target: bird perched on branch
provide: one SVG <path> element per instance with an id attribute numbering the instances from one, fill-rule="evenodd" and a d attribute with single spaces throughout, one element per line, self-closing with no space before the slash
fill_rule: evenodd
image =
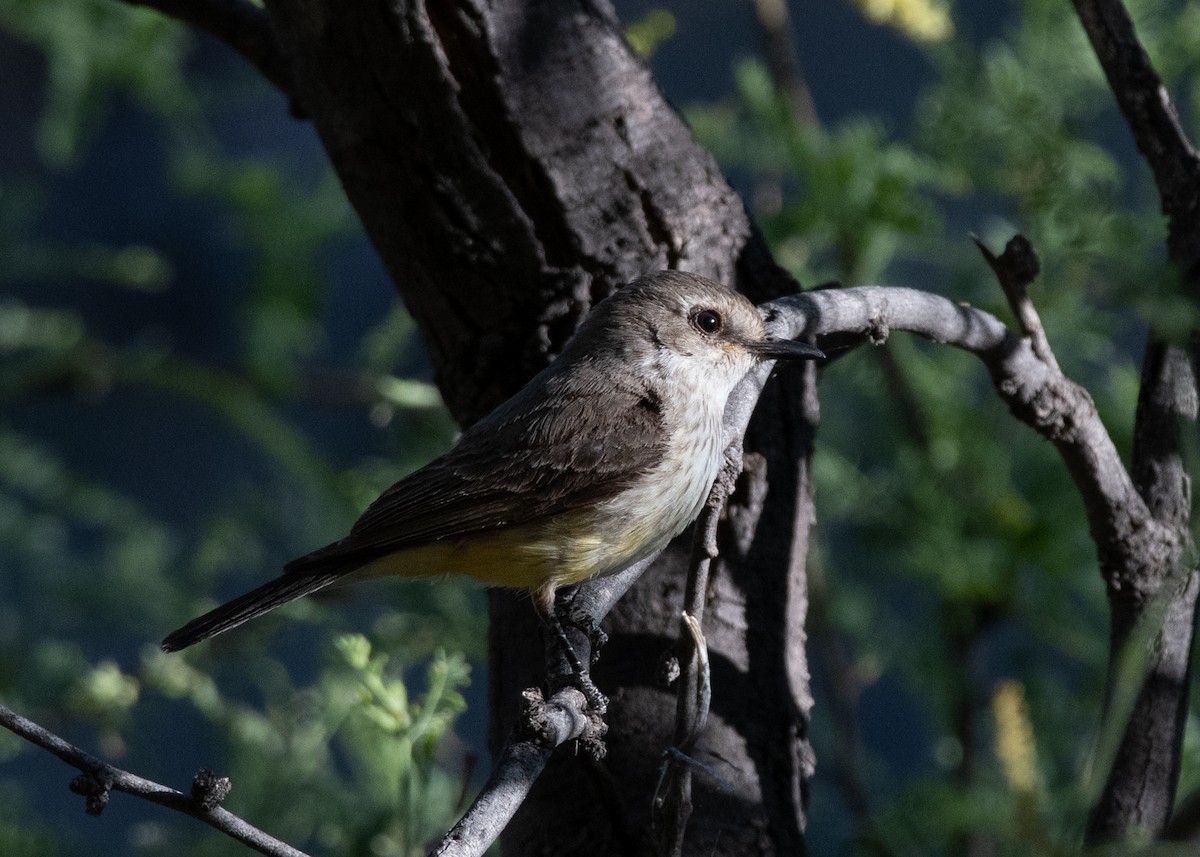
<path id="1" fill-rule="evenodd" d="M 535 608 L 565 643 L 553 604 L 557 588 L 619 571 L 659 551 L 697 516 L 720 466 L 725 442 L 721 421 L 730 392 L 755 364 L 766 359 L 823 357 L 812 345 L 767 336 L 760 314 L 744 296 L 699 276 L 666 270 L 631 283 L 596 306 L 555 361 L 504 404 L 463 433 L 452 450 L 394 484 L 366 509 L 346 537 L 287 564 L 282 575 L 188 623 L 162 641 L 165 651 L 179 650 L 236 626 L 282 604 L 331 585 L 387 575 L 418 577 L 453 573 L 475 578 L 487 584 L 530 591 Z M 571 663 L 586 682 L 582 665 L 572 656 Z"/>

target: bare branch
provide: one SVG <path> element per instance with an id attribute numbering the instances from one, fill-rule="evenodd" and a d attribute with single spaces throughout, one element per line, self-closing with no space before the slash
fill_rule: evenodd
<path id="1" fill-rule="evenodd" d="M 1155 518 L 1168 525 L 1186 527 L 1191 511 L 1191 482 L 1182 451 L 1181 420 L 1195 421 L 1197 414 L 1197 387 L 1191 360 L 1185 349 L 1169 345 L 1151 335 L 1146 347 L 1137 409 L 1131 470 L 1138 492 L 1147 502 Z"/>
<path id="2" fill-rule="evenodd" d="M 71 790 L 86 797 L 88 814 L 100 815 L 112 790 L 123 792 L 180 812 L 200 820 L 260 853 L 274 857 L 308 857 L 304 853 L 268 835 L 218 805 L 228 793 L 230 787 L 227 779 L 214 777 L 209 771 L 201 769 L 193 783 L 190 796 L 110 765 L 91 755 L 8 708 L 0 703 L 0 725 L 54 755 L 83 773 L 71 783 Z"/>
<path id="3" fill-rule="evenodd" d="M 794 118 L 803 125 L 815 126 L 820 124 L 814 101 L 803 74 L 798 52 L 792 33 L 790 14 L 785 0 L 755 0 L 754 4 L 756 16 L 762 32 L 766 57 L 772 80 L 779 91 L 787 100 Z"/>
<path id="4" fill-rule="evenodd" d="M 1200 581 L 1200 575 L 1181 566 L 1191 511 L 1191 483 L 1182 452 L 1181 420 L 1196 420 L 1196 386 L 1192 363 L 1183 349 L 1165 344 L 1151 333 L 1144 358 L 1135 429 L 1131 469 L 1134 484 L 1156 521 L 1179 536 L 1173 551 L 1145 558 L 1142 574 L 1146 581 L 1134 598 L 1120 590 L 1109 589 L 1112 623 L 1106 716 L 1126 718 L 1103 789 L 1088 819 L 1087 842 L 1098 843 L 1117 838 L 1133 827 L 1141 827 L 1157 835 L 1165 832 L 1174 804 L 1189 694 L 1191 653 Z M 1128 712 L 1112 701 L 1121 693 L 1122 674 L 1119 665 L 1126 649 L 1139 643 L 1139 626 L 1153 619 L 1158 631 L 1143 660 L 1143 681 Z M 1158 597 L 1149 600 L 1140 593 L 1159 591 Z"/>
<path id="5" fill-rule="evenodd" d="M 1057 361 L 1049 344 L 1038 314 L 1028 295 L 1028 287 L 1036 277 L 1040 268 L 1040 263 L 1032 245 L 1024 236 L 1018 234 L 1009 240 L 1002 255 L 997 257 L 976 236 L 971 237 L 996 276 L 1023 333 L 1029 340 L 1034 353 L 1055 372 L 1059 371 Z"/>
<path id="6" fill-rule="evenodd" d="M 1147 658 L 1145 677 L 1132 707 L 1103 792 L 1090 814 L 1086 839 L 1093 844 L 1118 837 L 1135 826 L 1162 835 L 1170 817 L 1177 785 L 1190 678 L 1190 659 L 1197 607 L 1198 572 L 1181 567 L 1191 511 L 1191 486 L 1182 455 L 1179 421 L 1196 419 L 1196 338 L 1193 334 L 1191 360 L 1182 348 L 1170 345 L 1152 331 L 1148 339 L 1135 425 L 1135 440 L 1131 469 L 1135 486 L 1157 524 L 1176 537 L 1141 558 L 1141 567 L 1134 571 L 1141 583 L 1131 594 L 1110 582 L 1109 596 L 1112 619 L 1107 697 L 1109 704 L 1121 692 L 1118 665 L 1125 649 L 1137 642 L 1137 628 L 1161 610 L 1160 626 Z M 1167 249 L 1195 300 L 1200 298 L 1200 156 L 1184 131 L 1168 93 L 1138 39 L 1129 15 L 1120 0 L 1074 0 L 1074 5 L 1138 147 L 1151 168 L 1168 222 Z"/>
<path id="7" fill-rule="evenodd" d="M 129 5 L 146 6 L 206 32 L 224 42 L 237 52 L 290 99 L 294 116 L 301 116 L 291 72 L 266 11 L 248 0 L 125 0 Z"/>
<path id="8" fill-rule="evenodd" d="M 1168 247 L 1171 258 L 1178 264 L 1195 292 L 1200 284 L 1200 157 L 1180 124 L 1177 112 L 1163 83 L 1138 40 L 1127 11 L 1119 0 L 1074 0 L 1074 6 L 1099 60 L 1120 108 L 1130 127 L 1137 145 L 1153 172 L 1164 212 L 1170 219 Z"/>
<path id="9" fill-rule="evenodd" d="M 991 314 L 927 293 L 903 288 L 861 287 L 846 290 L 811 292 L 781 298 L 767 305 L 775 312 L 770 322 L 780 335 L 799 336 L 856 333 L 876 343 L 884 341 L 891 330 L 900 329 L 971 351 L 983 360 L 1000 395 L 1015 416 L 1049 439 L 1060 452 L 1085 504 L 1090 530 L 1098 549 L 1102 570 L 1111 589 L 1156 590 L 1159 582 L 1145 575 L 1144 559 L 1179 550 L 1179 534 L 1155 520 L 1135 488 L 1087 392 L 1037 356 L 1028 340 L 1019 339 Z"/>
<path id="10" fill-rule="evenodd" d="M 431 857 L 479 857 L 492 844 L 521 805 L 555 748 L 574 739 L 588 740 L 601 721 L 584 713 L 586 702 L 581 692 L 573 688 L 564 688 L 547 702 L 535 688 L 524 691 L 524 709 L 486 784 L 466 814 L 430 853 Z"/>
<path id="11" fill-rule="evenodd" d="M 712 487 L 704 508 L 696 523 L 692 557 L 684 595 L 684 608 L 681 615 L 679 653 L 683 663 L 677 686 L 676 730 L 674 746 L 664 759 L 662 772 L 653 802 L 652 821 L 661 854 L 678 855 L 682 853 L 687 823 L 692 811 L 691 797 L 692 751 L 707 722 L 711 696 L 707 648 L 701 628 L 708 595 L 709 571 L 713 560 L 718 556 L 717 531 L 722 511 L 741 471 L 741 437 L 727 447 L 725 465 Z"/>

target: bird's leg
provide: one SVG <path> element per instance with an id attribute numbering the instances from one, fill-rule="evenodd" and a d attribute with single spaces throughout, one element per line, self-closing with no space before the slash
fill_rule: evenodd
<path id="1" fill-rule="evenodd" d="M 584 666 L 568 637 L 558 612 L 553 589 L 545 588 L 534 593 L 533 602 L 538 613 L 544 620 L 552 633 L 559 652 L 566 660 L 574 675 L 575 683 L 586 699 L 590 707 L 602 715 L 607 709 L 608 700 L 591 679 L 588 669 Z"/>
<path id="2" fill-rule="evenodd" d="M 590 643 L 590 666 L 594 667 L 599 660 L 601 650 L 608 640 L 608 634 L 603 631 L 595 617 L 576 605 L 575 596 L 578 591 L 578 587 L 571 587 L 563 597 L 561 605 L 561 613 L 565 624 L 575 627 L 587 635 Z"/>
<path id="3" fill-rule="evenodd" d="M 591 708 L 602 714 L 606 711 L 608 700 L 591 679 L 589 671 L 583 664 L 567 636 L 556 609 L 552 608 L 547 614 L 547 619 L 553 633 L 575 675 L 575 679 L 579 689 L 587 700 Z"/>

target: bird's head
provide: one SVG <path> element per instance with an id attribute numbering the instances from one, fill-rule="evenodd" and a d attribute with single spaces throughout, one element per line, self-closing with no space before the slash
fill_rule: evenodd
<path id="1" fill-rule="evenodd" d="M 682 378 L 687 376 L 697 385 L 728 392 L 758 362 L 766 360 L 825 357 L 821 351 L 805 343 L 768 336 L 758 310 L 745 296 L 717 283 L 692 274 L 666 270 L 632 282 L 596 307 L 578 335 L 603 341 L 604 348 L 630 364 Z"/>

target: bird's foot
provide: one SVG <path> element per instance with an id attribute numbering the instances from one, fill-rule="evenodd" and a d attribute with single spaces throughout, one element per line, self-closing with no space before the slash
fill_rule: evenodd
<path id="1" fill-rule="evenodd" d="M 571 643 L 556 610 L 550 610 L 547 618 L 560 652 L 573 672 L 573 684 L 578 688 L 588 702 L 590 708 L 601 715 L 607 710 L 608 700 L 591 679 L 589 669 L 585 667 Z M 592 660 L 594 664 L 597 647 L 593 631 L 606 639 L 608 637 L 593 623 L 580 629 L 587 631 L 591 642 Z M 569 619 L 574 627 L 580 627 Z"/>
<path id="2" fill-rule="evenodd" d="M 609 700 L 599 689 L 592 680 L 587 670 L 576 671 L 574 682 L 587 701 L 589 708 L 598 714 L 602 715 L 606 712 Z"/>
<path id="3" fill-rule="evenodd" d="M 562 619 L 563 623 L 578 629 L 587 635 L 590 645 L 590 666 L 594 667 L 600 658 L 600 651 L 608 641 L 609 637 L 594 616 L 581 609 L 577 608 L 572 598 L 569 596 L 561 602 Z"/>

